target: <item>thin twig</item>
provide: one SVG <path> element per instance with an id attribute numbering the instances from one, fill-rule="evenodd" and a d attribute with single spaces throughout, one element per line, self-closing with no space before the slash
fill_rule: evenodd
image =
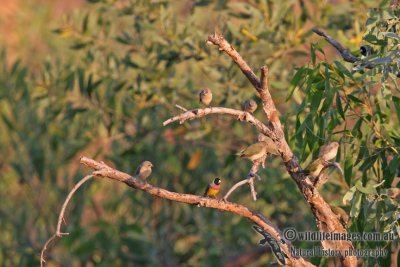
<path id="1" fill-rule="evenodd" d="M 260 90 L 268 90 L 269 92 L 268 85 L 268 68 L 265 64 L 262 68 L 261 66 L 261 73 L 260 78 L 261 82 L 261 86 Z"/>
<path id="2" fill-rule="evenodd" d="M 242 179 L 244 180 L 238 182 L 230 188 L 223 198 L 224 201 L 227 201 L 228 197 L 237 189 L 241 186 L 246 185 L 244 184 L 249 184 L 251 193 L 254 201 L 258 200 L 256 196 L 257 194 L 254 187 L 254 180 L 256 176 L 260 181 L 260 177 L 257 174 L 259 167 L 261 161 L 258 162 L 255 162 L 252 166 L 248 175 L 246 179 Z"/>
<path id="3" fill-rule="evenodd" d="M 249 179 L 249 182 L 251 194 L 253 198 L 254 201 L 258 200 L 257 199 L 257 192 L 255 190 L 254 182 L 255 176 L 251 176 Z"/>
<path id="4" fill-rule="evenodd" d="M 251 177 L 249 177 L 247 178 L 242 180 L 238 182 L 230 188 L 228 192 L 224 195 L 223 200 L 226 201 L 227 201 L 227 200 L 231 193 L 237 189 L 238 188 L 246 184 L 248 184 Z"/>
<path id="5" fill-rule="evenodd" d="M 41 252 L 41 266 L 43 267 L 45 262 L 45 255 L 44 255 L 47 249 L 51 242 L 65 235 L 67 235 L 70 233 L 62 233 L 61 230 L 61 226 L 64 219 L 64 216 L 66 208 L 67 207 L 69 202 L 76 191 L 87 181 L 93 177 L 95 177 L 92 175 L 87 175 L 75 185 L 68 195 L 65 201 L 64 202 L 58 218 L 57 228 L 56 229 L 56 233 L 51 237 L 47 240 Z"/>
<path id="6" fill-rule="evenodd" d="M 187 109 L 177 104 L 174 106 L 181 110 L 185 112 L 187 111 Z"/>
<path id="7" fill-rule="evenodd" d="M 313 28 L 312 31 L 317 34 L 325 38 L 325 40 L 329 43 L 340 53 L 342 57 L 346 62 L 353 63 L 361 62 L 363 61 L 360 57 L 355 56 L 339 42 L 322 30 L 317 28 Z M 376 65 L 370 62 L 366 62 L 361 64 L 362 67 L 365 67 L 370 69 L 374 67 Z"/>

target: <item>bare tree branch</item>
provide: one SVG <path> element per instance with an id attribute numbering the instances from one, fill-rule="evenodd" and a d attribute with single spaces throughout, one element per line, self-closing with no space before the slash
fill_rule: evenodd
<path id="1" fill-rule="evenodd" d="M 274 133 L 270 129 L 252 115 L 250 113 L 240 110 L 222 107 L 208 107 L 210 108 L 197 109 L 189 110 L 183 113 L 173 117 L 163 122 L 164 126 L 174 122 L 179 121 L 181 124 L 187 120 L 191 120 L 191 119 L 203 117 L 210 114 L 224 114 L 231 115 L 244 120 L 249 123 L 254 125 L 258 130 L 266 135 L 271 135 Z"/>
<path id="2" fill-rule="evenodd" d="M 246 184 L 249 184 L 251 193 L 254 201 L 258 200 L 257 199 L 257 193 L 254 186 L 254 181 L 256 177 L 260 180 L 259 176 L 257 174 L 260 164 L 263 164 L 266 158 L 266 157 L 263 158 L 253 163 L 252 167 L 249 172 L 247 178 L 242 180 L 238 182 L 230 188 L 223 198 L 224 201 L 227 201 L 228 197 L 237 189 L 242 186 Z"/>
<path id="3" fill-rule="evenodd" d="M 237 189 L 242 186 L 246 184 L 249 184 L 252 196 L 254 201 L 258 200 L 256 196 L 257 194 L 255 190 L 254 185 L 255 174 L 252 175 L 250 175 L 245 179 L 236 183 L 236 184 L 232 186 L 224 196 L 222 200 L 227 201 L 228 197 Z"/>
<path id="4" fill-rule="evenodd" d="M 208 41 L 216 46 L 230 56 L 249 80 L 257 91 L 263 103 L 263 109 L 272 125 L 272 129 L 268 127 L 273 133 L 263 133 L 272 138 L 277 146 L 287 170 L 296 183 L 306 201 L 309 205 L 316 219 L 317 226 L 321 232 L 330 232 L 345 233 L 346 230 L 335 216 L 331 208 L 314 188 L 309 178 L 304 173 L 296 157 L 288 145 L 286 141 L 279 117 L 267 85 L 268 70 L 266 66 L 262 67 L 261 72 L 262 81 L 259 81 L 249 66 L 236 50 L 226 41 L 222 35 L 214 33 L 208 37 Z M 352 243 L 348 241 L 330 241 L 326 240 L 321 242 L 324 249 L 340 250 L 342 253 L 341 262 L 343 266 L 356 266 L 357 258 L 353 256 L 344 256 L 345 251 L 353 248 Z M 345 50 L 340 44 L 335 43 L 338 49 Z M 324 37 L 329 37 L 325 33 Z M 256 127 L 258 129 L 264 127 Z"/>
<path id="5" fill-rule="evenodd" d="M 185 112 L 187 111 L 187 109 L 177 104 L 175 106 L 179 109 Z"/>
<path id="6" fill-rule="evenodd" d="M 266 232 L 279 241 L 284 239 L 280 230 L 262 215 L 257 212 L 252 210 L 245 206 L 237 203 L 229 202 L 225 202 L 215 199 L 189 194 L 185 194 L 173 192 L 157 187 L 151 185 L 145 181 L 141 180 L 126 173 L 122 172 L 110 167 L 105 164 L 83 156 L 79 161 L 83 164 L 94 170 L 93 175 L 99 176 L 119 181 L 124 183 L 130 187 L 146 192 L 150 195 L 173 201 L 191 204 L 196 204 L 200 203 L 202 206 L 219 210 L 233 213 L 246 218 L 258 225 Z M 292 256 L 290 251 L 291 243 L 287 241 L 281 242 L 280 247 L 287 257 L 286 266 L 315 266 L 299 256 L 298 258 Z"/>
<path id="7" fill-rule="evenodd" d="M 229 189 L 231 190 L 227 190 L 229 191 L 224 195 L 223 200 L 226 201 L 227 201 L 227 200 L 231 193 L 233 193 L 234 190 L 235 192 L 235 190 L 243 185 L 248 184 L 250 184 L 250 182 L 249 182 L 251 178 L 255 178 L 253 177 L 249 177 L 245 179 L 238 182 Z M 253 195 L 253 199 L 254 201 L 254 197 Z"/>
<path id="8" fill-rule="evenodd" d="M 207 41 L 212 43 L 213 44 L 218 46 L 220 51 L 223 51 L 227 53 L 234 61 L 240 68 L 241 70 L 253 85 L 256 88 L 260 88 L 261 84 L 259 80 L 253 71 L 247 63 L 241 56 L 233 47 L 231 44 L 226 41 L 222 35 L 215 33 L 208 37 Z"/>
<path id="9" fill-rule="evenodd" d="M 360 61 L 362 59 L 351 54 L 349 50 L 343 47 L 341 43 L 340 43 L 332 37 L 320 29 L 316 28 L 313 28 L 312 31 L 317 34 L 325 38 L 325 40 L 333 46 L 342 56 L 344 60 L 348 62 L 353 63 Z"/>
<path id="10" fill-rule="evenodd" d="M 58 218 L 57 228 L 56 229 L 56 233 L 51 237 L 47 240 L 41 252 L 41 258 L 40 263 L 41 261 L 41 266 L 43 267 L 46 261 L 45 260 L 45 253 L 50 243 L 59 238 L 60 238 L 65 235 L 67 235 L 70 233 L 65 233 L 61 232 L 61 226 L 63 221 L 64 223 L 64 214 L 69 202 L 76 191 L 86 182 L 94 176 L 92 175 L 87 175 L 75 185 L 68 195 L 65 201 L 64 202 Z"/>
<path id="11" fill-rule="evenodd" d="M 316 28 L 311 29 L 317 34 L 325 38 L 326 41 L 336 48 L 336 49 L 341 55 L 344 60 L 351 63 L 355 63 L 360 62 L 360 65 L 354 68 L 352 70 L 356 70 L 364 68 L 364 67 L 370 69 L 374 68 L 377 64 L 372 62 L 366 62 L 359 58 L 351 54 L 349 50 L 344 48 L 339 42 L 330 36 L 320 29 Z M 392 51 L 385 59 L 391 60 L 392 56 L 396 56 L 396 51 Z M 398 7 L 399 3 L 398 1 L 394 0 L 392 3 L 391 7 L 394 9 Z M 396 75 L 399 79 L 400 77 L 400 72 L 399 71 Z"/>

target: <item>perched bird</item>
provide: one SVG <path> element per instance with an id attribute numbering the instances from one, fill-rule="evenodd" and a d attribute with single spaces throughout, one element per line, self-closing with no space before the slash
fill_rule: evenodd
<path id="1" fill-rule="evenodd" d="M 252 113 L 257 109 L 257 104 L 254 100 L 250 99 L 251 100 L 246 100 L 243 104 L 243 110 L 247 112 Z"/>
<path id="2" fill-rule="evenodd" d="M 220 192 L 220 188 L 221 180 L 219 178 L 215 178 L 211 183 L 207 185 L 206 189 L 203 195 L 205 197 L 211 197 L 215 198 L 218 193 Z"/>
<path id="3" fill-rule="evenodd" d="M 369 45 L 362 45 L 360 48 L 360 52 L 362 55 L 367 57 L 374 53 L 374 52 L 373 48 Z"/>
<path id="4" fill-rule="evenodd" d="M 209 106 L 212 100 L 212 94 L 211 89 L 207 88 L 206 88 L 202 90 L 201 90 L 199 94 L 199 101 L 203 104 L 207 106 Z"/>
<path id="5" fill-rule="evenodd" d="M 249 159 L 249 160 L 254 161 L 261 159 L 264 155 L 269 154 L 279 155 L 279 152 L 277 147 L 271 138 L 264 136 L 263 137 L 259 136 L 262 140 L 260 140 L 256 143 L 249 146 L 241 151 L 237 153 L 238 156 Z"/>
<path id="6" fill-rule="evenodd" d="M 153 164 L 149 161 L 143 161 L 138 167 L 135 173 L 135 177 L 144 180 L 149 177 L 152 171 Z"/>
<path id="7" fill-rule="evenodd" d="M 337 142 L 331 142 L 321 147 L 319 152 L 318 157 L 319 158 L 323 160 L 327 161 L 331 160 L 335 158 L 337 154 L 339 146 L 339 143 Z"/>
<path id="8" fill-rule="evenodd" d="M 319 158 L 318 158 L 314 160 L 306 167 L 305 172 L 308 175 L 310 175 L 314 177 L 315 178 L 317 178 L 320 174 L 325 165 L 325 161 Z"/>
<path id="9" fill-rule="evenodd" d="M 325 145 L 320 148 L 319 153 L 317 159 L 313 160 L 306 168 L 305 171 L 307 175 L 310 175 L 317 179 L 325 165 L 327 165 L 328 161 L 329 161 L 335 158 L 337 154 L 339 146 L 339 142 L 332 142 Z"/>

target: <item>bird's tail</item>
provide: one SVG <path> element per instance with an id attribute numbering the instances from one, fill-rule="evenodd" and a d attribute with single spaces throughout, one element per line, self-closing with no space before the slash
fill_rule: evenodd
<path id="1" fill-rule="evenodd" d="M 234 154 L 239 157 L 243 157 L 244 154 L 242 153 L 246 150 L 244 149 L 240 151 Z"/>

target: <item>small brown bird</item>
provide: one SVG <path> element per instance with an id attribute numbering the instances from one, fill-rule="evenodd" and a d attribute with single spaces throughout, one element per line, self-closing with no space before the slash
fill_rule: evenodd
<path id="1" fill-rule="evenodd" d="M 199 101 L 203 104 L 207 106 L 209 106 L 212 100 L 212 93 L 211 89 L 207 88 L 204 88 L 204 89 L 200 91 L 199 96 Z"/>
<path id="2" fill-rule="evenodd" d="M 243 110 L 247 112 L 252 113 L 257 109 L 257 103 L 252 99 L 248 100 L 246 100 L 243 104 Z"/>
<path id="3" fill-rule="evenodd" d="M 321 147 L 319 151 L 318 158 L 323 159 L 321 160 L 329 161 L 335 158 L 337 154 L 339 146 L 339 143 L 337 142 L 331 142 Z"/>
<path id="4" fill-rule="evenodd" d="M 313 160 L 305 169 L 306 173 L 316 178 L 320 176 L 321 172 L 324 167 L 328 162 L 329 161 L 335 158 L 337 154 L 339 146 L 339 142 L 332 142 L 325 145 L 320 148 L 319 153 L 317 159 Z"/>
<path id="5" fill-rule="evenodd" d="M 148 178 L 151 174 L 153 165 L 150 161 L 143 161 L 138 167 L 135 173 L 135 177 L 144 180 Z"/>

